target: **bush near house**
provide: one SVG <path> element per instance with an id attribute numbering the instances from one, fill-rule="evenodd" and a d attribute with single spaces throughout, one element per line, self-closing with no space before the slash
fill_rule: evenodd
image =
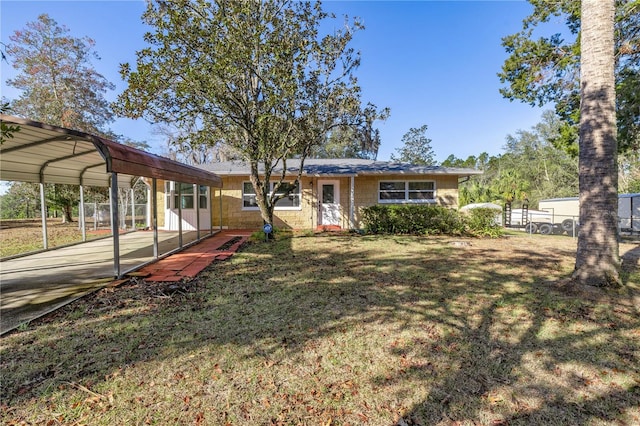
<path id="1" fill-rule="evenodd" d="M 496 238 L 504 234 L 504 229 L 496 218 L 496 210 L 488 208 L 476 208 L 460 214 L 464 217 L 468 227 L 468 232 L 475 236 Z"/>
<path id="2" fill-rule="evenodd" d="M 490 209 L 474 209 L 465 213 L 461 213 L 455 210 L 439 206 L 409 205 L 374 205 L 363 209 L 363 221 L 366 232 L 374 234 L 401 234 L 424 235 L 446 235 L 463 236 L 496 237 L 502 235 L 502 228 L 495 221 L 496 212 Z"/>

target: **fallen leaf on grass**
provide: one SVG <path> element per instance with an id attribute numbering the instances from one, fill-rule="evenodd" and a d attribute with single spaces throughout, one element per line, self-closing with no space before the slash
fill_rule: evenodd
<path id="1" fill-rule="evenodd" d="M 487 399 L 491 405 L 494 405 L 499 403 L 503 401 L 503 399 L 501 396 L 497 395 L 489 395 L 487 398 Z"/>
<path id="2" fill-rule="evenodd" d="M 200 425 L 204 424 L 204 412 L 198 412 L 194 420 L 194 424 L 196 425 Z"/>

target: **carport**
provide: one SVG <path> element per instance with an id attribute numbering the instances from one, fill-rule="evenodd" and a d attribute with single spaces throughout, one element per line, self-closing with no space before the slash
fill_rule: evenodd
<path id="1" fill-rule="evenodd" d="M 84 241 L 84 186 L 110 187 L 111 232 L 113 240 L 113 276 L 119 278 L 130 271 L 121 271 L 120 250 L 118 188 L 131 188 L 137 177 L 143 177 L 151 180 L 151 218 L 152 222 L 154 258 L 158 260 L 157 191 L 157 179 L 179 182 L 212 188 L 222 188 L 222 180 L 216 174 L 149 153 L 94 135 L 7 115 L 0 114 L 0 121 L 8 126 L 19 126 L 19 130 L 15 132 L 0 145 L 0 180 L 39 183 L 42 210 L 43 248 L 48 250 L 45 190 L 45 183 L 78 185 L 80 189 L 80 199 L 79 208 Z M 183 248 L 181 228 L 178 233 L 180 240 L 179 249 Z M 196 241 L 201 239 L 198 225 Z M 209 203 L 212 210 L 213 197 L 209 197 Z M 143 265 L 138 265 L 131 270 Z"/>

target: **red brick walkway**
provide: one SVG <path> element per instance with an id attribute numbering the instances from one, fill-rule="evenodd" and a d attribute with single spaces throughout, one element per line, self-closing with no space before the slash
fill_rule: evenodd
<path id="1" fill-rule="evenodd" d="M 252 231 L 238 230 L 240 231 L 224 230 L 178 253 L 171 255 L 152 264 L 146 266 L 135 273 L 136 276 L 144 277 L 145 281 L 160 282 L 173 282 L 180 281 L 185 278 L 193 278 L 209 265 L 216 260 L 224 260 L 230 257 L 238 250 L 240 246 L 246 242 Z M 237 237 L 241 238 L 229 247 L 221 251 L 220 248 Z"/>

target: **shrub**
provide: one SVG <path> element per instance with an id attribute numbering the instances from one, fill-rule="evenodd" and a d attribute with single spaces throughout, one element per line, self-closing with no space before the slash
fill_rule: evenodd
<path id="1" fill-rule="evenodd" d="M 377 205 L 366 207 L 363 211 L 363 223 L 364 223 L 366 232 L 377 234 L 382 234 L 393 233 L 393 227 L 391 221 L 389 206 Z"/>
<path id="2" fill-rule="evenodd" d="M 487 208 L 476 208 L 469 210 L 465 218 L 468 226 L 469 232 L 471 234 L 482 237 L 491 237 L 493 238 L 501 236 L 504 230 L 497 219 L 498 213 L 496 210 Z"/>
<path id="3" fill-rule="evenodd" d="M 474 209 L 466 216 L 455 210 L 439 206 L 408 204 L 410 205 L 374 205 L 363 209 L 363 223 L 366 232 L 377 234 L 452 235 L 461 235 L 497 237 L 502 234 L 502 229 L 495 219 L 495 211 L 488 209 Z"/>
<path id="4" fill-rule="evenodd" d="M 461 235 L 465 234 L 465 224 L 462 217 L 457 210 L 441 207 L 432 207 L 434 215 L 429 221 L 430 226 L 425 233 L 430 234 Z"/>
<path id="5" fill-rule="evenodd" d="M 459 215 L 456 211 L 439 206 L 411 205 L 374 205 L 363 209 L 363 221 L 366 231 L 370 233 L 381 234 L 463 234 L 464 226 Z"/>

